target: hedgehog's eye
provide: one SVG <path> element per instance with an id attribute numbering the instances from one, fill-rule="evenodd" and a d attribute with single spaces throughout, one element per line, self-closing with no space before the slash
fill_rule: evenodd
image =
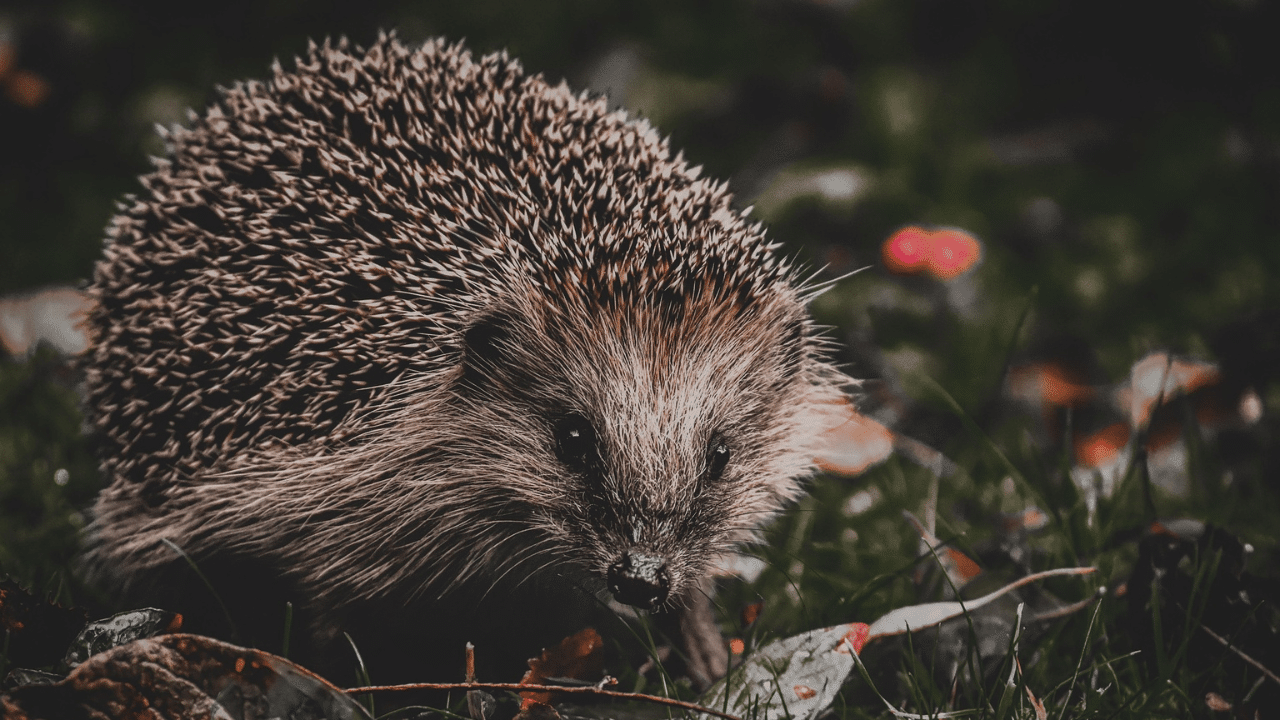
<path id="1" fill-rule="evenodd" d="M 596 433 L 589 420 L 577 413 L 570 413 L 561 418 L 557 423 L 554 430 L 557 456 L 567 465 L 581 471 L 587 470 L 597 463 L 599 456 Z"/>
<path id="2" fill-rule="evenodd" d="M 717 480 L 722 476 L 731 456 L 730 450 L 726 442 L 720 438 L 716 438 L 709 443 L 708 448 L 706 478 L 711 481 Z"/>

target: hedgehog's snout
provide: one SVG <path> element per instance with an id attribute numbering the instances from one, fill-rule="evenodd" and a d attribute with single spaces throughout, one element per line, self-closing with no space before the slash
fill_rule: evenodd
<path id="1" fill-rule="evenodd" d="M 637 551 L 629 551 L 622 554 L 619 559 L 610 566 L 607 573 L 608 586 L 615 598 L 620 602 L 647 610 L 656 608 L 666 600 L 670 587 L 670 580 L 665 558 L 660 556 Z"/>

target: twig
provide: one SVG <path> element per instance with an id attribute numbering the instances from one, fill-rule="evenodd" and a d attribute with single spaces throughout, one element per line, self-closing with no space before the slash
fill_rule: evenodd
<path id="1" fill-rule="evenodd" d="M 1233 646 L 1230 641 L 1211 630 L 1206 626 L 1202 624 L 1200 628 L 1214 639 L 1223 645 L 1238 656 L 1243 660 L 1256 668 L 1269 678 L 1280 685 L 1280 679 L 1277 675 L 1255 659 Z"/>

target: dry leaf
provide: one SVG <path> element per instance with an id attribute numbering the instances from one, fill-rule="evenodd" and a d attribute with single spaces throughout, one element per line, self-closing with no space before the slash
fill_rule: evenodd
<path id="1" fill-rule="evenodd" d="M 885 614 L 870 625 L 868 641 L 881 637 L 900 634 L 929 627 L 978 609 L 1017 588 L 1032 582 L 1053 576 L 1089 574 L 1097 570 L 1091 566 L 1050 570 L 1032 574 L 1019 579 L 993 592 L 973 600 L 927 603 L 898 609 Z"/>
<path id="2" fill-rule="evenodd" d="M 541 657 L 529 661 L 530 669 L 521 680 L 521 684 L 545 684 L 548 679 L 559 678 L 593 681 L 600 679 L 603 672 L 603 640 L 593 628 L 587 628 L 562 640 L 557 647 L 543 651 Z M 534 703 L 551 704 L 553 694 L 542 692 L 527 692 L 521 694 L 524 699 L 521 707 L 527 707 Z"/>
<path id="3" fill-rule="evenodd" d="M 76 355 L 85 351 L 90 344 L 84 325 L 84 321 L 93 304 L 84 292 L 68 287 L 53 287 L 27 294 L 0 298 L 0 343 L 10 355 L 25 355 L 43 341 L 64 355 Z"/>
<path id="4" fill-rule="evenodd" d="M 1132 365 L 1129 386 L 1120 390 L 1118 394 L 1119 401 L 1128 407 L 1132 427 L 1144 427 L 1150 422 L 1152 412 L 1158 403 L 1164 402 L 1178 394 L 1188 394 L 1202 387 L 1218 382 L 1221 378 L 1217 366 L 1211 363 L 1187 360 L 1172 357 L 1165 353 L 1152 353 Z"/>
<path id="5" fill-rule="evenodd" d="M 1232 708 L 1232 704 L 1216 693 L 1212 692 L 1207 692 L 1205 699 L 1206 706 L 1211 710 L 1218 712 L 1229 712 Z"/>
<path id="6" fill-rule="evenodd" d="M 804 720 L 815 717 L 829 706 L 854 667 L 854 658 L 847 648 L 845 638 L 858 633 L 852 625 L 841 625 L 812 631 L 769 643 L 755 651 L 706 692 L 698 702 L 704 706 L 721 709 L 741 717 L 752 717 L 758 720 Z M 710 720 L 710 716 L 702 715 L 703 720 Z"/>
<path id="7" fill-rule="evenodd" d="M 127 720 L 133 718 L 152 720 L 231 720 L 286 717 L 296 720 L 353 720 L 370 718 L 366 711 L 344 692 L 314 674 L 280 657 L 198 636 L 176 634 L 135 641 L 89 657 L 59 683 L 15 688 L 7 697 L 0 696 L 7 716 L 32 720 L 59 720 L 69 715 Z"/>
<path id="8" fill-rule="evenodd" d="M 842 408 L 843 421 L 821 435 L 822 449 L 814 460 L 819 468 L 827 472 L 845 475 L 856 475 L 885 460 L 892 454 L 894 446 L 894 434 L 881 424 L 856 412 L 850 404 Z"/>

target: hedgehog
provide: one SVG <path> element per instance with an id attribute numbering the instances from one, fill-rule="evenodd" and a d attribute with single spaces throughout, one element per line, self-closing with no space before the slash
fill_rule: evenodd
<path id="1" fill-rule="evenodd" d="M 304 615 L 315 648 L 379 635 L 392 645 L 418 630 L 432 648 L 492 628 L 505 644 L 580 621 L 603 598 L 654 612 L 678 638 L 692 676 L 704 682 L 724 671 L 726 657 L 707 598 L 714 566 L 802 492 L 820 435 L 849 391 L 806 307 L 817 289 L 733 200 L 727 184 L 702 177 L 648 122 L 525 70 L 505 53 L 475 57 L 462 45 L 435 39 L 413 47 L 384 32 L 366 49 L 343 40 L 311 44 L 290 70 L 275 61 L 269 80 L 235 83 L 184 127 L 161 128 L 167 152 L 119 207 L 91 284 L 90 349 L 85 359 L 85 407 L 108 483 L 93 505 L 83 558 L 89 577 L 125 597 L 152 598 L 191 579 L 189 565 L 220 575 L 223 609 L 279 633 L 273 586 Z"/>

